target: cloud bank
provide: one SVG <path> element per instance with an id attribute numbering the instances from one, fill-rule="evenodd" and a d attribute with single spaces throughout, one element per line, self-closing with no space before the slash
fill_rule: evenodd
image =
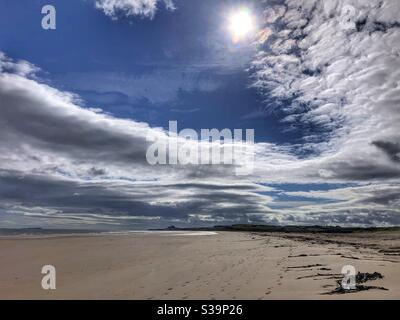
<path id="1" fill-rule="evenodd" d="M 95 110 L 82 108 L 78 97 L 70 93 L 57 90 L 43 83 L 22 67 L 29 63 L 23 61 L 15 62 L 2 54 L 0 81 L 0 133 L 2 137 L 0 144 L 0 180 L 1 210 L 4 214 L 13 216 L 12 221 L 28 221 L 23 217 L 36 218 L 36 224 L 80 224 L 140 226 L 149 221 L 156 223 L 216 221 L 242 221 L 247 219 L 246 214 L 262 213 L 265 209 L 264 202 L 258 202 L 262 198 L 269 199 L 268 195 L 262 197 L 257 193 L 270 188 L 235 179 L 234 168 L 226 165 L 206 166 L 150 166 L 146 159 L 147 148 L 156 140 L 169 140 L 168 135 L 160 128 L 151 128 L 145 123 L 117 119 Z"/>

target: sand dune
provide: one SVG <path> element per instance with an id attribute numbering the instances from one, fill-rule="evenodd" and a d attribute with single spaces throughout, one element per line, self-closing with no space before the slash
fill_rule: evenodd
<path id="1" fill-rule="evenodd" d="M 148 234 L 52 237 L 10 237 L 0 239 L 0 299 L 7 299 L 152 299 L 400 299 L 400 246 L 399 233 L 377 233 L 342 235 L 263 234 L 232 232 L 219 232 L 218 234 L 186 237 Z M 342 279 L 341 270 L 344 265 L 353 265 L 359 272 L 380 272 L 384 278 L 366 282 L 362 285 L 373 286 L 369 290 L 344 294 L 335 293 L 336 281 Z M 57 289 L 45 291 L 41 287 L 41 267 L 48 264 L 54 265 L 57 272 Z"/>

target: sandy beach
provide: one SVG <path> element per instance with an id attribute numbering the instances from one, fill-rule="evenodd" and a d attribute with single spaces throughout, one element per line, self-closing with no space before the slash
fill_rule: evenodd
<path id="1" fill-rule="evenodd" d="M 88 236 L 84 235 L 45 237 L 4 237 L 0 239 L 0 299 L 400 299 L 400 238 L 398 233 L 383 232 L 351 234 L 296 234 L 229 232 L 218 232 L 217 234 L 201 235 L 152 234 L 110 235 Z M 342 278 L 340 273 L 343 265 L 353 265 L 357 271 L 365 273 L 379 272 L 384 278 L 363 283 L 369 290 L 342 294 L 334 292 L 337 280 Z M 41 267 L 48 264 L 53 265 L 57 272 L 57 290 L 42 290 L 41 285 Z"/>

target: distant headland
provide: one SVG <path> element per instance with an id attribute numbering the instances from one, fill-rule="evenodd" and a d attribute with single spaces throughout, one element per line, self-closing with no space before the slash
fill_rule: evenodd
<path id="1" fill-rule="evenodd" d="M 322 226 L 318 225 L 308 226 L 297 226 L 299 225 L 287 226 L 265 225 L 259 224 L 236 224 L 232 225 L 218 225 L 211 227 L 188 227 L 183 228 L 172 225 L 166 228 L 160 229 L 148 229 L 152 231 L 237 231 L 270 232 L 293 233 L 343 233 L 366 232 L 391 231 L 400 231 L 400 227 L 352 227 L 330 226 Z"/>

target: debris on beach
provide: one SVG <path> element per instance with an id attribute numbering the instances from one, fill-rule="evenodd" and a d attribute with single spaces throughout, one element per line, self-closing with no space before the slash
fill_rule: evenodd
<path id="1" fill-rule="evenodd" d="M 370 281 L 381 279 L 383 279 L 383 275 L 382 274 L 378 272 L 368 273 L 364 273 L 358 272 L 356 276 L 356 285 L 354 289 L 345 289 L 342 284 L 342 280 L 337 280 L 337 287 L 333 290 L 329 292 L 323 293 L 321 293 L 325 295 L 342 294 L 352 293 L 356 292 L 369 290 L 374 289 L 388 291 L 388 289 L 384 287 L 365 285 L 361 284 Z"/>

